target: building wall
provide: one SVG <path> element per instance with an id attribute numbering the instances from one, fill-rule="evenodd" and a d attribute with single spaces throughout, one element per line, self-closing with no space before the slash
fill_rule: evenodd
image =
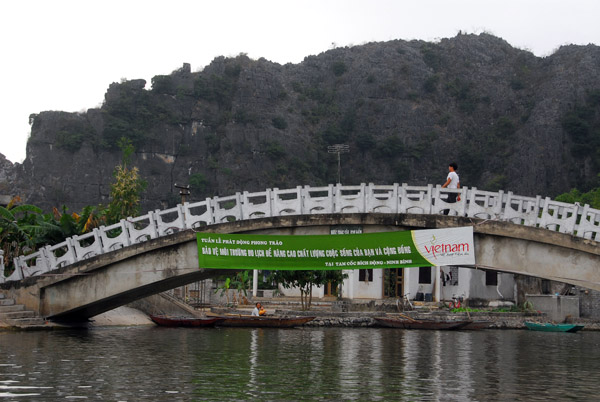
<path id="1" fill-rule="evenodd" d="M 497 273 L 497 285 L 486 285 L 486 275 L 485 271 L 469 269 L 463 269 L 470 272 L 470 283 L 469 298 L 473 300 L 480 299 L 494 301 L 508 301 L 514 303 L 516 296 L 514 274 Z"/>
<path id="2" fill-rule="evenodd" d="M 418 294 L 431 295 L 432 300 L 436 301 L 436 281 L 439 288 L 440 301 L 450 301 L 454 295 L 471 300 L 471 305 L 486 305 L 490 302 L 515 302 L 515 282 L 513 274 L 497 273 L 497 285 L 493 286 L 486 285 L 486 275 L 484 271 L 467 268 L 452 269 L 448 267 L 425 267 L 431 270 L 430 281 L 426 283 L 420 283 L 420 267 L 404 268 L 404 285 L 403 294 L 408 294 L 409 299 L 414 300 Z M 344 270 L 349 277 L 342 282 L 342 297 L 352 299 L 384 299 L 383 287 L 384 269 L 373 269 L 373 281 L 359 281 L 359 270 Z M 292 289 L 280 289 L 285 296 L 300 296 L 300 291 L 295 288 Z M 313 298 L 319 298 L 324 296 L 324 287 L 314 287 L 313 292 Z M 451 273 L 455 278 L 448 279 Z M 458 273 L 458 280 L 455 279 Z"/>
<path id="3" fill-rule="evenodd" d="M 383 269 L 372 269 L 373 278 L 368 278 L 371 280 L 359 280 L 359 270 L 347 270 L 343 271 L 348 275 L 348 278 L 344 280 L 342 287 L 342 292 L 344 296 L 353 299 L 379 299 L 383 298 Z"/>
<path id="4" fill-rule="evenodd" d="M 574 292 L 580 299 L 580 316 L 586 318 L 596 319 L 600 319 L 600 292 L 588 289 L 577 287 Z"/>
<path id="5" fill-rule="evenodd" d="M 544 313 L 553 321 L 562 322 L 567 318 L 579 318 L 580 307 L 579 302 L 579 296 L 545 295 L 527 295 L 528 301 L 532 302 L 534 309 L 535 309 Z"/>
<path id="6" fill-rule="evenodd" d="M 431 276 L 430 274 L 431 281 L 428 283 L 420 283 L 419 279 L 420 275 L 420 267 L 415 267 L 413 268 L 408 268 L 404 269 L 404 294 L 408 294 L 408 298 L 412 300 L 416 298 L 418 293 L 422 293 L 423 295 L 432 294 L 432 301 L 435 296 L 435 292 L 434 290 L 436 278 L 435 271 L 436 271 L 435 267 L 426 267 L 425 269 L 431 269 Z"/>

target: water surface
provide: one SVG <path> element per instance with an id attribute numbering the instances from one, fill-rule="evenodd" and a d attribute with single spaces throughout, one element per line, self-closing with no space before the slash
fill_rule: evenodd
<path id="1" fill-rule="evenodd" d="M 445 400 L 468 401 L 501 400 L 595 400 L 600 390 L 600 332 L 562 333 L 540 333 L 521 330 L 437 331 L 361 328 L 301 328 L 293 329 L 106 327 L 88 330 L 31 332 L 0 332 L 0 399 L 50 401 L 73 399 L 124 401 L 313 400 Z"/>

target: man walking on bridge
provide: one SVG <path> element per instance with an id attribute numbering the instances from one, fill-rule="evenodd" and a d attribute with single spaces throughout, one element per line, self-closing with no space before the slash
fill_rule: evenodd
<path id="1" fill-rule="evenodd" d="M 458 167 L 456 162 L 450 163 L 448 168 L 449 172 L 447 177 L 447 181 L 442 185 L 442 188 L 456 189 L 460 189 L 460 184 L 459 177 L 457 173 Z M 446 202 L 449 203 L 455 203 L 457 200 L 460 201 L 460 197 L 458 193 L 449 193 Z M 442 211 L 444 215 L 448 215 L 450 210 L 449 209 L 445 209 Z"/>

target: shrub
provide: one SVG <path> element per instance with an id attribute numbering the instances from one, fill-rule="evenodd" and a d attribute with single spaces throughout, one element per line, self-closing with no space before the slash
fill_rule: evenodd
<path id="1" fill-rule="evenodd" d="M 286 121 L 283 117 L 277 116 L 272 119 L 272 123 L 275 128 L 282 130 L 286 129 L 288 126 L 288 125 Z"/>
<path id="2" fill-rule="evenodd" d="M 600 188 L 595 188 L 587 192 L 583 193 L 577 189 L 573 189 L 568 193 L 564 193 L 556 197 L 557 201 L 572 203 L 578 202 L 582 205 L 588 204 L 593 208 L 600 209 Z"/>
<path id="3" fill-rule="evenodd" d="M 386 138 L 379 144 L 378 149 L 380 156 L 391 158 L 392 157 L 397 157 L 401 155 L 404 147 L 402 141 L 398 136 L 394 135 Z"/>
<path id="4" fill-rule="evenodd" d="M 462 112 L 470 113 L 474 111 L 476 107 L 478 102 L 478 98 L 471 92 L 473 86 L 472 83 L 468 82 L 461 81 L 460 79 L 456 79 L 446 84 L 446 89 L 452 97 L 454 97 L 457 101 L 459 108 Z"/>
<path id="5" fill-rule="evenodd" d="M 81 146 L 86 139 L 92 136 L 93 130 L 86 120 L 82 119 L 77 119 L 73 120 L 66 120 L 62 128 L 57 132 L 56 139 L 56 146 L 59 148 L 64 149 L 70 152 L 74 152 L 80 149 Z"/>
<path id="6" fill-rule="evenodd" d="M 494 178 L 489 181 L 488 182 L 485 186 L 486 190 L 491 191 L 498 191 L 507 187 L 508 183 L 508 178 L 504 175 L 496 175 Z"/>
<path id="7" fill-rule="evenodd" d="M 335 76 L 339 76 L 338 77 L 342 75 L 347 71 L 347 67 L 343 61 L 336 61 L 332 66 L 332 70 Z"/>
<path id="8" fill-rule="evenodd" d="M 252 125 L 256 126 L 258 125 L 260 120 L 258 116 L 255 114 L 249 113 L 244 110 L 237 110 L 234 115 L 234 119 L 236 123 L 244 125 L 252 124 Z"/>
<path id="9" fill-rule="evenodd" d="M 495 127 L 496 135 L 503 137 L 508 137 L 515 133 L 516 129 L 515 125 L 510 118 L 506 117 L 500 117 L 496 122 Z"/>
<path id="10" fill-rule="evenodd" d="M 422 46 L 420 50 L 423 58 L 424 63 L 435 71 L 437 71 L 441 68 L 442 64 L 442 59 L 439 53 L 435 44 L 427 43 Z"/>
<path id="11" fill-rule="evenodd" d="M 264 148 L 265 152 L 270 159 L 273 160 L 277 160 L 283 158 L 286 154 L 286 152 L 284 148 L 279 142 L 275 141 L 270 141 L 272 142 L 265 143 L 261 146 Z"/>
<path id="12" fill-rule="evenodd" d="M 206 177 L 201 173 L 194 173 L 196 174 L 192 174 L 189 178 L 189 184 L 192 190 L 193 190 L 198 193 L 202 193 L 206 190 L 208 183 L 208 181 Z"/>
<path id="13" fill-rule="evenodd" d="M 210 77 L 200 76 L 195 80 L 193 94 L 198 99 L 203 99 L 210 102 L 216 102 L 220 107 L 228 110 L 231 109 L 234 95 L 237 89 L 237 82 L 241 69 L 241 65 L 237 64 L 225 66 L 224 74 L 212 74 Z"/>
<path id="14" fill-rule="evenodd" d="M 406 94 L 407 99 L 414 102 L 418 100 L 419 96 L 418 92 L 410 91 Z"/>
<path id="15" fill-rule="evenodd" d="M 355 142 L 357 146 L 358 149 L 364 151 L 362 152 L 367 151 L 373 148 L 376 144 L 376 142 L 374 138 L 371 133 L 367 132 L 362 132 L 356 136 L 356 138 Z"/>
<path id="16" fill-rule="evenodd" d="M 432 93 L 436 91 L 438 82 L 439 82 L 439 75 L 437 74 L 433 74 L 426 79 L 423 85 L 423 89 L 428 93 Z"/>
<path id="17" fill-rule="evenodd" d="M 56 139 L 56 147 L 64 149 L 70 152 L 74 152 L 79 150 L 84 140 L 84 136 L 79 132 L 71 132 L 62 130 L 58 132 Z"/>
<path id="18" fill-rule="evenodd" d="M 348 139 L 348 133 L 343 131 L 339 126 L 335 124 L 330 124 L 325 130 L 322 134 L 322 137 L 325 142 L 330 145 L 342 143 Z"/>
<path id="19" fill-rule="evenodd" d="M 177 93 L 177 89 L 175 85 L 171 76 L 163 75 L 158 75 L 151 78 L 152 87 L 152 91 L 157 93 L 164 94 L 174 95 Z"/>

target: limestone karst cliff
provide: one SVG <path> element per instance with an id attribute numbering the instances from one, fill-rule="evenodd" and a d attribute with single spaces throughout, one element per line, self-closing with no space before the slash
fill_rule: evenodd
<path id="1" fill-rule="evenodd" d="M 336 49 L 305 58 L 302 63 L 281 65 L 263 59 L 253 60 L 243 55 L 233 58 L 218 57 L 200 72 L 192 72 L 187 64 L 169 75 L 153 77 L 151 84 L 138 80 L 110 84 L 102 107 L 82 113 L 42 112 L 32 116 L 32 131 L 23 165 L 4 166 L 0 185 L 29 202 L 47 208 L 64 204 L 74 209 L 107 202 L 112 170 L 122 157 L 116 141 L 123 136 L 131 140 L 136 148 L 132 160 L 148 183 L 143 200 L 143 210 L 165 207 L 180 200 L 175 184 L 191 184 L 191 200 L 244 191 L 333 183 L 337 181 L 337 155 L 326 152 L 329 144 L 348 143 L 351 152 L 342 155 L 341 181 L 345 184 L 406 182 L 412 184 L 443 183 L 450 160 L 458 162 L 462 185 L 492 190 L 502 189 L 525 195 L 554 196 L 575 187 L 585 190 L 595 185 L 600 165 L 600 49 L 595 46 L 563 46 L 550 56 L 539 58 L 489 34 L 457 36 L 434 43 L 398 40 Z"/>

